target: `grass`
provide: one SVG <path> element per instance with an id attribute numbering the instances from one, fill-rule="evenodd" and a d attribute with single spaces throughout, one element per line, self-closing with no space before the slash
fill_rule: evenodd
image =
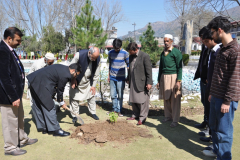
<path id="1" fill-rule="evenodd" d="M 115 160 L 122 159 L 126 160 L 130 159 L 147 160 L 170 160 L 174 159 L 181 160 L 195 160 L 200 159 L 209 160 L 214 159 L 205 157 L 202 153 L 202 150 L 210 143 L 201 142 L 197 134 L 199 130 L 193 127 L 194 124 L 202 121 L 203 115 L 199 116 L 181 117 L 181 122 L 179 126 L 175 128 L 169 127 L 170 123 L 163 124 L 159 121 L 164 117 L 149 117 L 144 125 L 139 127 L 148 128 L 155 137 L 150 139 L 142 138 L 138 138 L 131 143 L 124 144 L 120 144 L 117 142 L 108 142 L 102 147 L 91 144 L 87 145 L 79 144 L 77 140 L 66 137 L 54 137 L 50 135 L 44 135 L 37 131 L 31 115 L 29 113 L 31 109 L 28 100 L 23 100 L 25 115 L 25 130 L 30 138 L 38 138 L 39 142 L 31 146 L 26 146 L 27 154 L 18 157 L 8 156 L 4 156 L 4 148 L 3 150 L 4 143 L 2 133 L 0 138 L 0 160 L 45 160 L 43 159 L 51 160 L 59 159 L 62 160 L 69 160 L 67 159 L 75 160 L 79 159 L 86 160 L 86 159 L 93 160 L 103 160 L 108 159 Z M 240 113 L 238 110 L 235 114 L 234 127 L 234 139 L 232 151 L 233 159 L 237 159 L 240 155 L 239 148 L 240 139 L 238 135 L 240 132 Z M 63 111 L 57 114 L 62 129 L 67 130 L 73 127 L 68 111 Z M 81 107 L 80 113 L 86 124 L 95 122 L 89 115 L 87 107 Z M 98 108 L 97 114 L 102 122 L 109 118 L 104 110 Z M 126 117 L 120 117 L 117 119 L 125 119 Z M 2 128 L 0 126 L 0 134 L 2 132 Z M 137 123 L 133 121 L 129 123 Z"/>

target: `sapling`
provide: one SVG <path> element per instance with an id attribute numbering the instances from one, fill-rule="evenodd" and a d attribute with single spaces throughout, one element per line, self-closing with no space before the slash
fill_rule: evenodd
<path id="1" fill-rule="evenodd" d="M 112 112 L 109 114 L 110 120 L 111 123 L 116 123 L 117 122 L 118 114 L 114 112 Z"/>

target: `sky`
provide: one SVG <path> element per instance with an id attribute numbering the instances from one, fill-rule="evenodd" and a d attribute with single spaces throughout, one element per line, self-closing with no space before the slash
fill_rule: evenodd
<path id="1" fill-rule="evenodd" d="M 134 31 L 134 25 L 132 25 L 135 21 L 136 25 L 135 28 L 136 30 L 144 27 L 150 22 L 155 22 L 160 21 L 167 22 L 171 21 L 175 19 L 174 17 L 167 14 L 166 6 L 166 0 L 119 0 L 122 2 L 122 6 L 123 12 L 125 16 L 126 21 L 122 22 L 120 22 L 114 25 L 118 30 L 117 33 L 118 37 L 128 34 L 128 31 Z M 231 7 L 229 8 L 237 6 L 237 3 L 232 3 Z"/>
<path id="2" fill-rule="evenodd" d="M 118 36 L 122 36 L 127 34 L 129 30 L 130 31 L 134 31 L 134 25 L 132 25 L 135 21 L 136 25 L 135 28 L 136 30 L 142 28 L 150 22 L 162 21 L 166 22 L 172 20 L 166 15 L 166 11 L 164 8 L 165 4 L 165 0 L 121 0 L 122 4 L 123 13 L 124 13 L 126 21 L 117 23 L 115 26 L 118 30 L 117 32 Z"/>

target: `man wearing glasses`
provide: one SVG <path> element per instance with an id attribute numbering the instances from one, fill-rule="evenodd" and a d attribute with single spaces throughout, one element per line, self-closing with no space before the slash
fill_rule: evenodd
<path id="1" fill-rule="evenodd" d="M 72 81 L 72 87 L 70 87 L 69 95 L 71 96 L 69 97 L 70 103 L 70 107 L 74 112 L 79 114 L 79 101 L 87 100 L 88 102 L 88 107 L 89 111 L 92 115 L 92 116 L 95 120 L 99 120 L 98 116 L 96 114 L 96 107 L 95 96 L 96 90 L 95 88 L 99 77 L 100 69 L 100 64 L 99 66 L 100 58 L 100 53 L 99 48 L 95 47 L 91 47 L 89 50 L 85 49 L 79 51 L 79 53 L 76 53 L 72 61 L 71 60 L 71 64 L 75 63 L 79 63 L 82 67 L 82 71 L 81 73 L 73 83 Z M 72 115 L 73 119 L 73 123 L 77 123 L 77 118 L 73 113 Z"/>
<path id="2" fill-rule="evenodd" d="M 115 39 L 113 42 L 113 50 L 109 51 L 108 57 L 109 61 L 109 71 L 108 82 L 110 82 L 110 91 L 111 97 L 113 104 L 113 110 L 111 111 L 118 113 L 118 116 L 124 116 L 121 114 L 122 112 L 123 94 L 125 86 L 125 79 L 126 79 L 125 75 L 126 65 L 128 69 L 129 67 L 129 56 L 128 52 L 121 48 L 122 46 L 122 41 L 119 39 Z M 108 115 L 111 112 L 107 112 Z"/>
<path id="3" fill-rule="evenodd" d="M 240 76 L 240 47 L 236 40 L 233 40 L 230 31 L 231 27 L 231 23 L 226 17 L 218 16 L 211 21 L 208 25 L 208 28 L 211 29 L 212 38 L 216 41 L 221 41 L 220 50 L 216 57 L 213 74 L 211 87 L 209 95 L 210 107 L 209 125 L 212 133 L 213 150 L 204 150 L 203 153 L 204 155 L 212 157 L 217 157 L 217 159 L 221 159 L 228 160 L 232 159 L 231 151 L 233 139 L 233 126 L 234 112 L 238 106 L 238 102 L 240 99 L 240 82 L 239 84 Z"/>

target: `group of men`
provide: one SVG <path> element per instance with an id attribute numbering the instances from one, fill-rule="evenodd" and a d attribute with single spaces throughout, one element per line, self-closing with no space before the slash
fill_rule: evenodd
<path id="1" fill-rule="evenodd" d="M 196 124 L 195 127 L 200 128 L 206 128 L 198 134 L 206 137 L 201 137 L 200 140 L 207 142 L 211 142 L 213 143 L 203 150 L 203 154 L 210 157 L 217 157 L 217 160 L 228 160 L 232 159 L 231 151 L 233 139 L 233 127 L 232 123 L 234 118 L 234 112 L 237 108 L 240 97 L 240 86 L 239 82 L 240 76 L 240 47 L 236 40 L 233 39 L 230 32 L 231 24 L 227 18 L 219 16 L 210 21 L 207 26 L 202 28 L 199 33 L 203 43 L 203 47 L 197 70 L 194 79 L 200 78 L 201 100 L 204 107 L 204 121 L 200 124 Z"/>
<path id="2" fill-rule="evenodd" d="M 231 24 L 227 18 L 219 16 L 213 19 L 207 26 L 200 30 L 199 34 L 204 44 L 196 73 L 194 79 L 201 78 L 200 84 L 201 90 L 201 99 L 204 106 L 204 122 L 194 126 L 198 128 L 203 128 L 207 127 L 207 131 L 203 131 L 198 134 L 203 135 L 211 134 L 211 137 L 202 137 L 201 140 L 213 142 L 212 146 L 207 147 L 203 152 L 205 156 L 217 157 L 217 159 L 231 159 L 231 149 L 233 137 L 233 128 L 232 123 L 234 116 L 234 112 L 237 108 L 240 97 L 240 85 L 238 82 L 240 78 L 240 47 L 235 40 L 232 39 L 230 32 Z M 31 68 L 31 73 L 27 76 L 31 98 L 31 107 L 38 131 L 62 137 L 71 135 L 70 133 L 61 129 L 57 120 L 56 109 L 53 99 L 57 100 L 62 108 L 68 109 L 63 99 L 63 94 L 66 84 L 70 81 L 69 99 L 70 105 L 70 109 L 77 114 L 79 114 L 79 101 L 87 100 L 89 112 L 95 120 L 100 120 L 96 113 L 96 103 L 95 101 L 96 85 L 100 72 L 100 50 L 96 46 L 89 49 L 84 49 L 76 53 L 69 66 L 57 64 L 52 65 L 54 61 L 54 55 L 48 52 L 44 58 L 37 61 Z M 4 39 L 0 44 L 0 104 L 2 116 L 2 121 L 5 155 L 22 155 L 27 151 L 19 148 L 36 143 L 38 139 L 30 139 L 24 131 L 24 114 L 22 102 L 22 98 L 25 82 L 24 67 L 13 49 L 21 44 L 22 33 L 17 27 L 10 27 L 5 30 L 4 35 Z M 149 111 L 150 91 L 153 85 L 151 60 L 148 54 L 141 51 L 135 42 L 129 43 L 126 52 L 122 47 L 122 41 L 116 38 L 113 42 L 113 50 L 109 51 L 108 55 L 109 65 L 109 71 L 108 80 L 110 84 L 110 93 L 113 105 L 113 110 L 106 113 L 114 112 L 123 117 L 123 94 L 126 82 L 130 88 L 129 101 L 132 105 L 133 115 L 126 120 L 138 120 L 137 125 L 141 125 L 146 121 Z M 182 82 L 182 54 L 178 49 L 173 46 L 173 36 L 167 33 L 164 37 L 164 50 L 160 55 L 160 61 L 157 87 L 159 90 L 159 99 L 164 99 L 164 111 L 165 117 L 161 123 L 171 121 L 170 127 L 177 127 L 180 119 Z M 73 123 L 77 123 L 77 119 L 73 113 L 72 118 Z M 127 79 L 125 76 L 127 70 Z"/>

